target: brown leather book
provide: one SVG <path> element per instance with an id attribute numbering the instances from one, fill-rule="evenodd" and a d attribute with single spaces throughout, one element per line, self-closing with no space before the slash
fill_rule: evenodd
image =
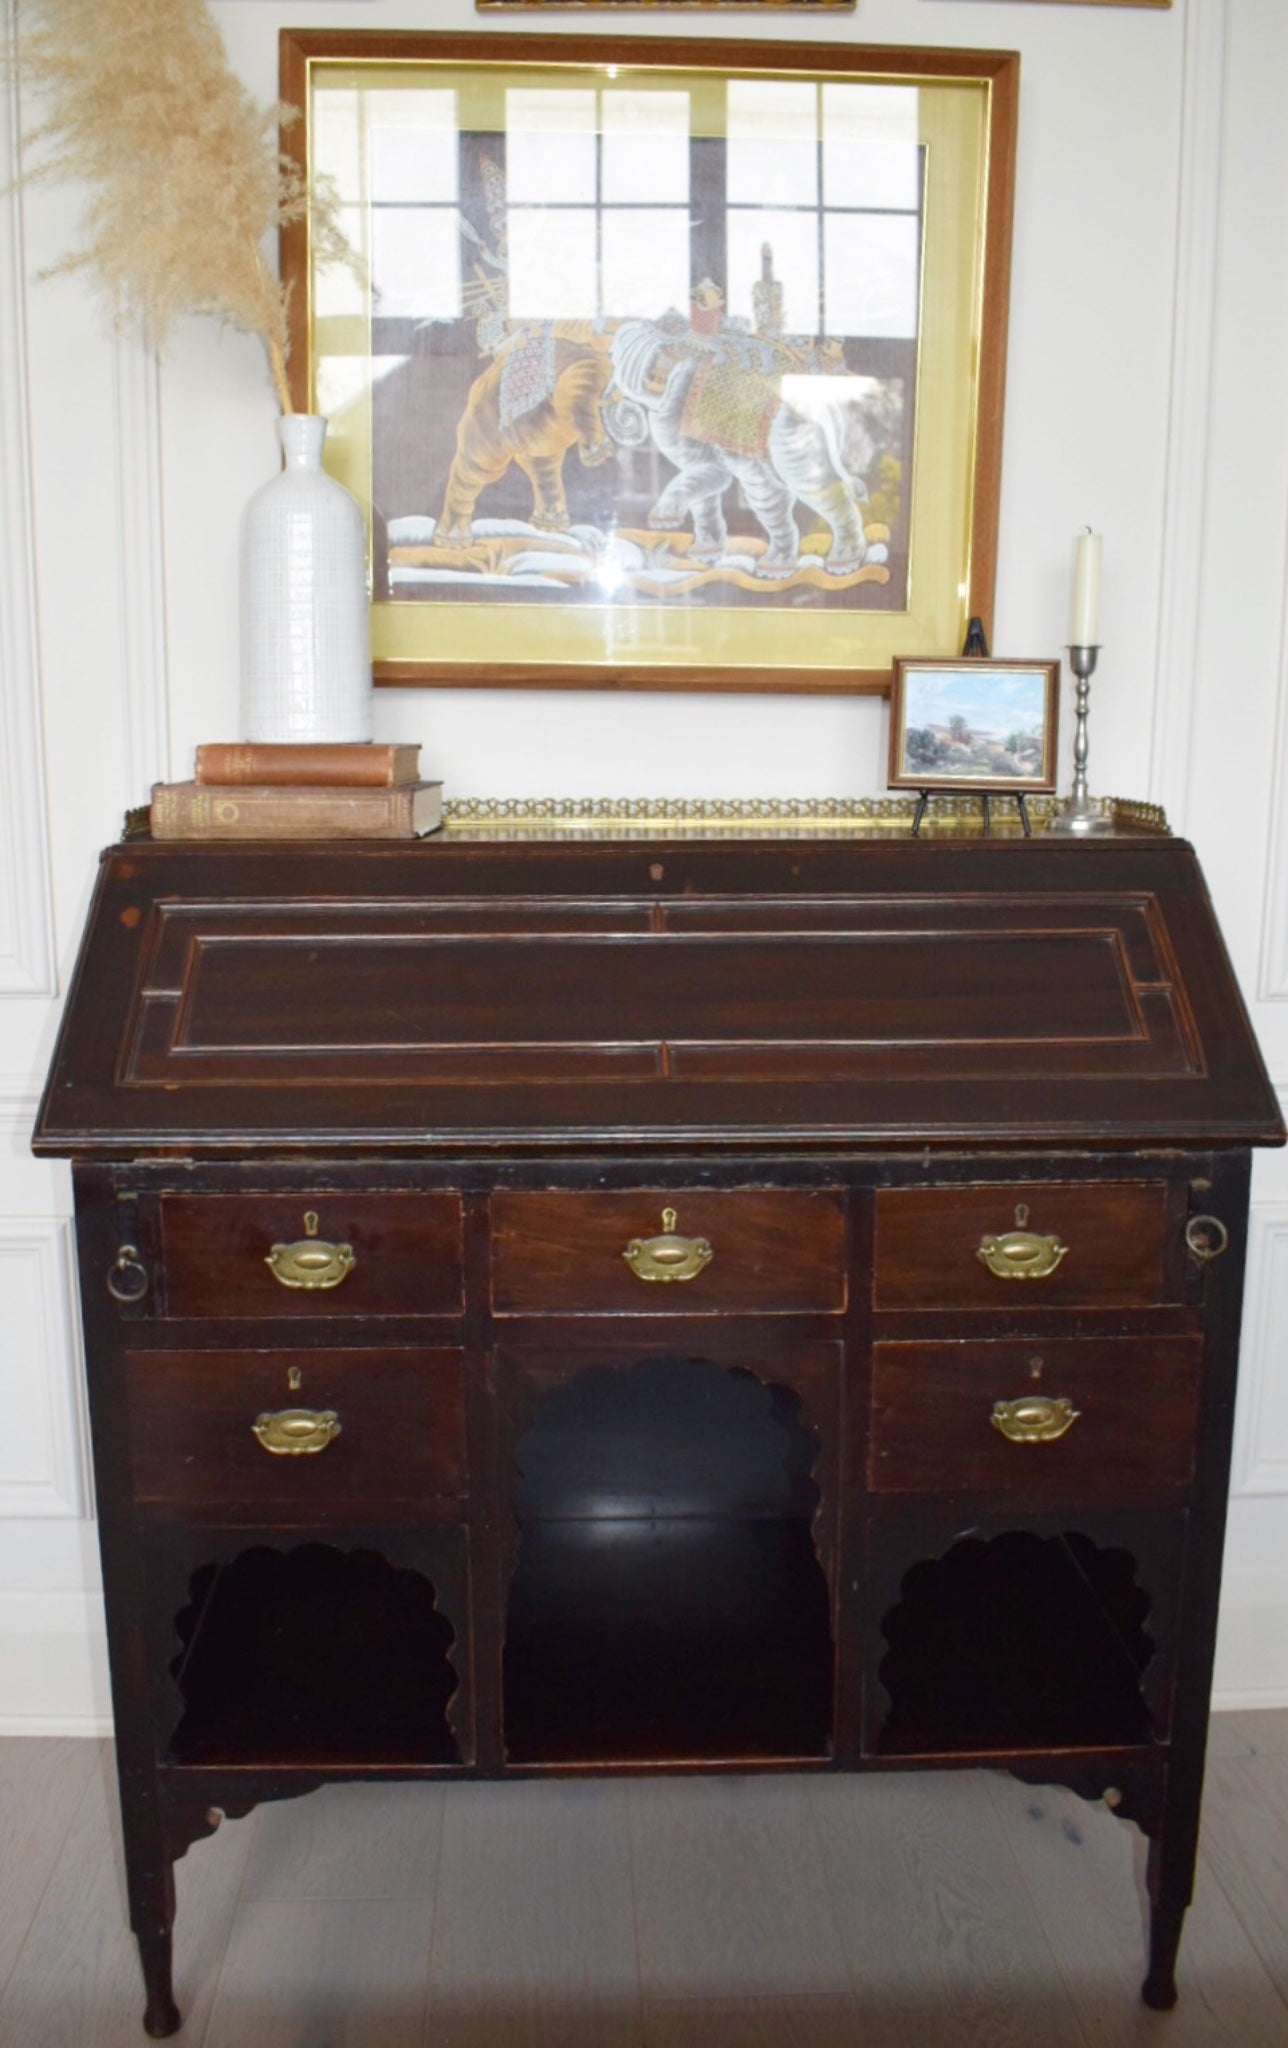
<path id="1" fill-rule="evenodd" d="M 442 783 L 437 781 L 421 781 L 384 788 L 211 785 L 192 781 L 153 785 L 151 811 L 151 835 L 158 840 L 334 839 L 338 838 L 411 839 L 431 833 L 442 824 Z"/>
<path id="2" fill-rule="evenodd" d="M 196 747 L 196 781 L 204 785 L 353 787 L 409 785 L 419 779 L 419 743 L 285 744 L 257 743 L 209 743 Z"/>

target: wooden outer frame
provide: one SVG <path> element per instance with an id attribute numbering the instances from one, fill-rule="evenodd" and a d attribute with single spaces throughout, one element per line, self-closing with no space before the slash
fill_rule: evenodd
<path id="1" fill-rule="evenodd" d="M 990 87 L 977 401 L 969 528 L 969 570 L 963 616 L 980 619 L 991 638 L 996 575 L 1020 61 L 1017 52 L 893 46 L 856 46 L 846 51 L 847 66 L 879 78 L 932 74 L 936 79 L 984 82 Z M 414 687 L 577 688 L 613 690 L 886 694 L 891 684 L 890 668 L 805 670 L 786 666 L 647 665 L 620 659 L 582 667 L 562 662 L 459 662 L 427 670 L 423 663 L 388 660 L 374 664 L 377 685 Z M 432 56 L 445 62 L 570 63 L 587 56 L 588 42 L 535 34 L 496 36 L 409 31 L 281 30 L 279 37 L 280 95 L 284 105 L 307 110 L 311 62 L 397 62 Z M 595 63 L 722 70 L 771 63 L 775 74 L 818 73 L 828 62 L 827 45 L 623 36 L 593 39 Z M 282 277 L 292 286 L 288 307 L 288 376 L 293 406 L 305 411 L 309 404 L 310 269 L 307 221 L 284 226 L 280 238 Z M 308 121 L 296 121 L 282 130 L 282 149 L 302 174 L 308 175 Z"/>
<path id="2" fill-rule="evenodd" d="M 899 789 L 931 789 L 937 791 L 981 791 L 989 793 L 1025 795 L 1047 793 L 1055 789 L 1060 666 L 1058 661 L 965 658 L 958 660 L 938 660 L 932 657 L 895 660 L 891 685 L 888 787 Z M 909 773 L 900 768 L 905 723 L 907 674 L 924 668 L 973 675 L 1018 673 L 1045 674 L 1044 739 L 1042 774 L 1031 778 L 1008 777 L 956 777 Z"/>

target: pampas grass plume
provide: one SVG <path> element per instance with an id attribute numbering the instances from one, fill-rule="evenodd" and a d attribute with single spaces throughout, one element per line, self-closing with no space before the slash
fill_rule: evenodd
<path id="1" fill-rule="evenodd" d="M 282 411 L 292 411 L 285 373 L 288 346 L 286 293 L 264 260 L 263 244 L 270 230 L 310 213 L 310 196 L 300 172 L 280 153 L 277 129 L 288 109 L 259 107 L 234 74 L 205 0 L 22 0 L 16 58 L 25 84 L 38 95 L 40 122 L 25 138 L 29 178 L 77 180 L 88 188 L 80 246 L 50 269 L 89 271 L 120 326 L 140 321 L 149 341 L 160 349 L 180 314 L 206 314 L 263 339 Z M 327 255 L 344 254 L 330 195 L 313 194 L 311 231 Z"/>

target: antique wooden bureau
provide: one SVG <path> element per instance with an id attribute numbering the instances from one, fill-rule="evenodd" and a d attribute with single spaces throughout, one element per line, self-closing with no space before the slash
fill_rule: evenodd
<path id="1" fill-rule="evenodd" d="M 1150 1837 L 1148 2004 L 1167 2006 L 1194 1865 L 1228 1473 L 1251 1147 L 1284 1135 L 1190 847 L 1143 833 L 1094 841 L 892 841 L 885 838 L 440 839 L 408 846 L 117 846 L 105 858 L 34 1141 L 72 1159 L 130 1900 L 146 1980 L 148 2032 L 171 2033 L 172 1863 L 224 1816 L 340 1778 L 630 1769 L 862 1769 L 988 1763 L 1106 1799 Z"/>

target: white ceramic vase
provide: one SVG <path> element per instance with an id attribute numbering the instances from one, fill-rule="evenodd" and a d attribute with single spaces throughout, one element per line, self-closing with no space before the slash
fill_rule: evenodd
<path id="1" fill-rule="evenodd" d="M 284 468 L 250 498 L 243 515 L 240 544 L 242 732 L 248 742 L 361 742 L 372 737 L 372 686 L 364 521 L 353 497 L 321 468 L 326 419 L 297 413 L 279 420 Z"/>

